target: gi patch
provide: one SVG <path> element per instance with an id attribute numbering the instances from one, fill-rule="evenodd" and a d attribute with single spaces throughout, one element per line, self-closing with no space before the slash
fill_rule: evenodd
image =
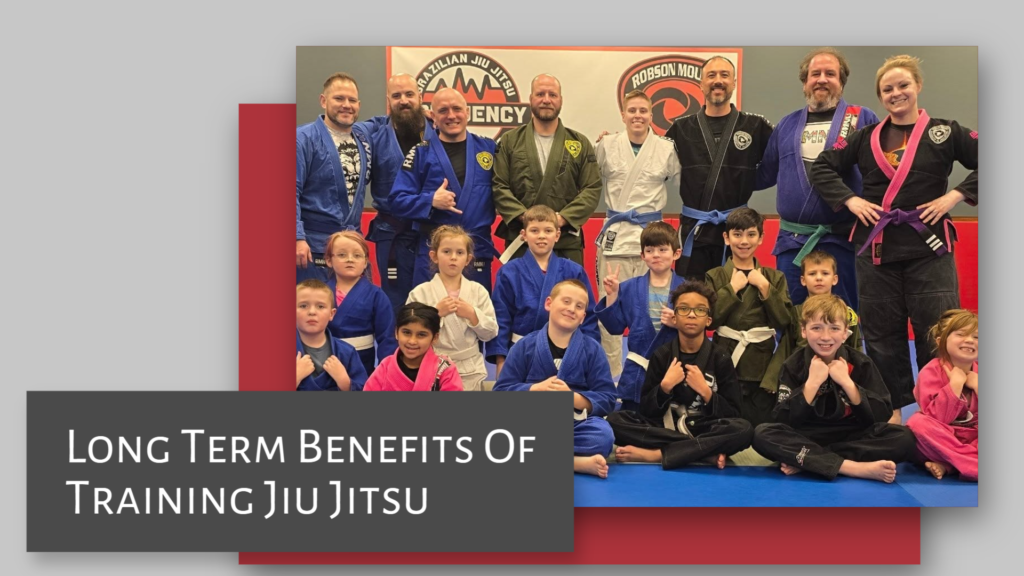
<path id="1" fill-rule="evenodd" d="M 852 327 L 858 325 L 858 316 L 855 311 L 851 308 L 847 306 L 846 320 L 847 318 L 847 325 Z"/>
<path id="2" fill-rule="evenodd" d="M 476 158 L 480 166 L 485 170 L 490 170 L 493 165 L 493 157 L 490 153 L 485 151 L 486 152 L 481 152 L 476 155 Z"/>
<path id="3" fill-rule="evenodd" d="M 744 150 L 749 147 L 752 142 L 752 138 L 751 135 L 743 131 L 736 131 L 733 136 L 733 140 L 735 147 L 739 150 Z"/>
<path id="4" fill-rule="evenodd" d="M 935 126 L 928 130 L 928 134 L 931 140 L 936 144 L 940 144 L 946 140 L 951 133 L 951 128 L 947 125 L 938 125 L 940 126 Z"/>
<path id="5" fill-rule="evenodd" d="M 614 242 L 617 232 L 615 231 L 608 231 L 605 235 L 604 241 L 604 245 L 603 249 L 606 251 L 611 251 L 613 248 Z"/>
<path id="6" fill-rule="evenodd" d="M 790 398 L 792 393 L 791 389 L 787 386 L 783 384 L 779 384 L 778 391 L 777 402 L 783 402 Z"/>
<path id="7" fill-rule="evenodd" d="M 407 170 L 412 170 L 413 168 L 417 148 L 427 143 L 421 143 L 411 148 L 404 161 L 402 167 Z"/>
<path id="8" fill-rule="evenodd" d="M 582 150 L 582 146 L 581 142 L 574 140 L 565 140 L 565 148 L 574 158 L 578 158 Z"/>

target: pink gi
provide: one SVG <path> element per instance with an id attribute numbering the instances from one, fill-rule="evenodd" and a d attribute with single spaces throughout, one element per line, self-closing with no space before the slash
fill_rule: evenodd
<path id="1" fill-rule="evenodd" d="M 406 376 L 398 365 L 398 355 L 402 353 L 400 349 L 390 356 L 386 357 L 377 367 L 364 386 L 363 391 L 430 391 L 434 382 L 439 364 L 443 359 L 452 362 L 445 357 L 437 355 L 431 346 L 424 355 L 415 383 Z M 440 373 L 440 391 L 463 391 L 463 384 L 461 378 L 455 365 L 452 363 Z"/>
<path id="2" fill-rule="evenodd" d="M 907 423 L 916 436 L 918 449 L 926 460 L 941 463 L 956 469 L 964 480 L 978 481 L 978 395 L 965 386 L 960 397 L 955 397 L 939 358 L 934 358 L 920 372 L 914 393 L 921 410 L 912 416 Z M 974 363 L 973 371 L 977 372 L 978 363 Z"/>

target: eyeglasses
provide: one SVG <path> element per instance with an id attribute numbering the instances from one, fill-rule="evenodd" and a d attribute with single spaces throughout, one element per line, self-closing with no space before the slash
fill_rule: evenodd
<path id="1" fill-rule="evenodd" d="M 691 308 L 687 306 L 680 306 L 675 308 L 675 314 L 681 316 L 688 316 L 691 312 L 697 317 L 707 317 L 711 311 L 705 307 L 701 307 Z"/>
<path id="2" fill-rule="evenodd" d="M 345 260 L 360 261 L 365 259 L 365 255 L 361 253 L 355 253 L 351 254 L 343 253 L 334 254 L 334 258 L 341 260 Z"/>

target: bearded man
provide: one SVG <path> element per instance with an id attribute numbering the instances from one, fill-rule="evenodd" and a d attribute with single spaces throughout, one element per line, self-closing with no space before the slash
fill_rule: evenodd
<path id="1" fill-rule="evenodd" d="M 712 56 L 702 65 L 701 86 L 705 101 L 704 105 L 697 113 L 677 118 L 665 135 L 675 143 L 681 167 L 680 194 L 683 204 L 679 228 L 683 255 L 675 264 L 679 276 L 704 281 L 706 271 L 723 265 L 725 248 L 723 236 L 727 214 L 747 204 L 755 188 L 758 165 L 774 128 L 763 116 L 739 111 L 731 102 L 737 81 L 735 65 L 723 56 Z"/>
<path id="2" fill-rule="evenodd" d="M 802 258 L 815 249 L 823 250 L 833 255 L 837 263 L 839 281 L 831 293 L 841 296 L 854 311 L 858 306 L 853 245 L 847 240 L 855 218 L 846 207 L 835 213 L 809 183 L 808 170 L 821 151 L 843 146 L 846 138 L 856 130 L 879 122 L 876 114 L 868 108 L 847 103 L 841 96 L 851 71 L 847 59 L 835 48 L 821 48 L 808 53 L 800 64 L 799 75 L 807 105 L 782 119 L 770 139 L 758 172 L 758 189 L 777 185 L 777 210 L 781 218 L 779 234 L 772 253 L 776 256 L 776 268 L 786 275 L 791 299 L 794 305 L 803 303 L 807 296 L 807 288 L 800 282 Z M 861 193 L 861 175 L 855 165 L 843 177 L 845 184 L 856 193 Z"/>
<path id="3" fill-rule="evenodd" d="M 519 233 L 523 228 L 521 218 L 528 208 L 538 204 L 547 205 L 555 211 L 561 233 L 554 247 L 555 254 L 583 265 L 583 227 L 596 209 L 602 189 L 601 175 L 593 146 L 586 136 L 563 125 L 559 117 L 562 106 L 562 89 L 559 80 L 552 75 L 540 74 L 531 81 L 530 105 L 532 118 L 529 122 L 501 136 L 495 154 L 492 185 L 494 206 L 503 219 L 495 234 L 506 239 L 505 251 L 500 259 L 504 263 L 525 253 L 526 246 Z"/>
<path id="4" fill-rule="evenodd" d="M 434 129 L 425 119 L 420 92 L 413 77 L 407 74 L 395 74 L 387 81 L 387 103 L 389 115 L 375 117 L 364 123 L 359 123 L 371 135 L 374 159 L 370 192 L 377 215 L 370 223 L 367 239 L 375 243 L 377 264 L 381 287 L 391 303 L 395 312 L 405 304 L 413 287 L 414 265 L 418 249 L 417 242 L 419 235 L 409 220 L 397 218 L 393 213 L 388 199 L 406 157 L 413 147 L 434 137 Z"/>

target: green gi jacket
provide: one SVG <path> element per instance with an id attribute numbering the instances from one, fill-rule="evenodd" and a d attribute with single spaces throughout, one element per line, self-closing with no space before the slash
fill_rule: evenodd
<path id="1" fill-rule="evenodd" d="M 547 164 L 542 174 L 539 157 L 534 140 L 535 132 L 532 121 L 503 135 L 498 142 L 494 161 L 492 190 L 495 208 L 502 220 L 496 232 L 509 243 L 518 236 L 523 226 L 518 219 L 529 207 L 539 204 L 547 205 L 560 214 L 567 221 L 554 250 L 582 250 L 584 240 L 581 229 L 597 208 L 602 188 L 600 171 L 592 144 L 582 133 L 566 128 L 559 119 Z"/>
<path id="2" fill-rule="evenodd" d="M 791 321 L 792 306 L 785 275 L 775 269 L 762 267 L 754 259 L 754 266 L 771 282 L 767 299 L 761 300 L 759 289 L 749 284 L 738 294 L 732 289 L 731 280 L 735 268 L 730 257 L 724 266 L 714 268 L 706 273 L 705 283 L 717 293 L 717 301 L 714 307 L 711 329 L 727 326 L 738 331 L 745 331 L 753 328 L 766 326 L 775 329 L 778 334 L 788 328 Z M 740 381 L 761 382 L 771 360 L 776 347 L 775 337 L 761 342 L 749 344 L 736 367 L 737 376 Z M 732 354 L 739 342 L 735 340 L 716 333 L 714 341 Z"/>

